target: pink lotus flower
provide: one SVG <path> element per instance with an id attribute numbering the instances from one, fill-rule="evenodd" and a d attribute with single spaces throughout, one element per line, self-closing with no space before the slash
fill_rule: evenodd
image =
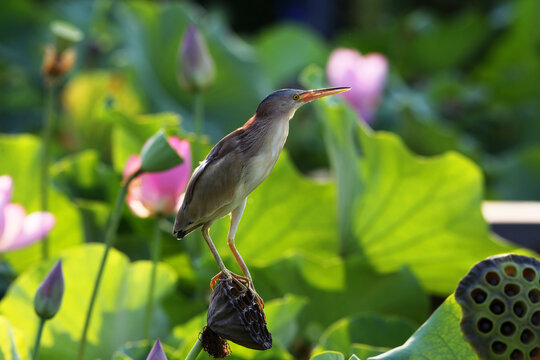
<path id="1" fill-rule="evenodd" d="M 134 214 L 140 217 L 145 218 L 158 214 L 166 216 L 176 212 L 181 200 L 181 196 L 184 192 L 191 174 L 191 152 L 189 142 L 171 136 L 168 141 L 171 146 L 180 156 L 185 162 L 171 169 L 162 172 L 150 173 L 144 173 L 136 178 L 130 183 L 126 200 L 129 207 Z M 138 155 L 131 155 L 127 162 L 123 174 L 123 178 L 126 179 L 141 168 L 141 157 Z"/>
<path id="2" fill-rule="evenodd" d="M 31 244 L 45 237 L 55 224 L 55 218 L 50 212 L 37 212 L 27 215 L 25 210 L 22 205 L 18 204 L 10 203 L 12 195 L 13 181 L 9 175 L 4 175 L 0 177 L 0 252 L 3 252 L 20 248 Z"/>
<path id="3" fill-rule="evenodd" d="M 350 86 L 351 90 L 342 94 L 347 101 L 367 123 L 372 123 L 374 119 L 373 117 L 378 105 L 386 80 L 388 69 L 388 60 L 382 55 L 377 53 L 373 53 L 362 56 L 357 50 L 342 48 L 338 48 L 332 52 L 328 61 L 326 70 L 328 80 L 331 86 Z"/>

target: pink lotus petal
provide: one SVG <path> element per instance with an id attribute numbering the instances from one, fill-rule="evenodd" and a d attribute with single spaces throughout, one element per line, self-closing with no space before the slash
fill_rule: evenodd
<path id="1" fill-rule="evenodd" d="M 383 91 L 388 69 L 388 63 L 386 59 L 383 55 L 375 53 L 363 56 L 358 52 L 354 50 L 341 48 L 333 51 L 327 64 L 327 76 L 331 86 L 350 86 L 351 90 L 342 95 L 346 100 L 359 114 L 368 123 L 373 121 L 373 116 L 378 104 Z"/>
<path id="2" fill-rule="evenodd" d="M 4 176 L 0 176 L 0 209 L 4 207 L 11 200 L 13 187 L 13 182 L 12 178 L 8 175 L 2 175 Z"/>
<path id="3" fill-rule="evenodd" d="M 139 155 L 131 155 L 128 159 L 124 168 L 123 175 L 123 179 L 125 180 L 126 179 L 140 169 L 142 161 Z"/>
<path id="4" fill-rule="evenodd" d="M 4 230 L 0 235 L 0 251 L 6 251 L 11 249 L 16 245 L 23 228 L 26 215 L 24 208 L 19 204 L 9 204 L 3 208 L 3 214 L 5 221 L 5 225 Z"/>
<path id="5" fill-rule="evenodd" d="M 170 145 L 175 149 L 184 160 L 182 164 L 166 171 L 153 173 L 145 173 L 134 179 L 130 185 L 127 200 L 128 205 L 135 215 L 146 218 L 155 214 L 169 215 L 177 211 L 178 199 L 184 191 L 191 173 L 191 155 L 190 146 L 188 141 L 181 140 L 173 136 L 169 140 Z M 140 158 L 137 156 L 131 156 L 128 160 L 124 173 L 125 179 L 131 171 L 136 171 L 140 165 Z"/>
<path id="6" fill-rule="evenodd" d="M 22 231 L 13 248 L 18 248 L 29 245 L 40 240 L 46 236 L 51 230 L 54 226 L 56 222 L 54 215 L 48 212 L 35 212 L 28 215 L 25 219 L 23 225 Z"/>
<path id="7" fill-rule="evenodd" d="M 5 222 L 4 215 L 4 209 L 11 199 L 13 186 L 13 182 L 12 178 L 8 175 L 0 176 L 0 234 L 2 234 L 4 227 Z"/>
<path id="8" fill-rule="evenodd" d="M 133 196 L 128 195 L 127 199 L 127 203 L 131 211 L 137 216 L 143 218 L 147 218 L 151 216 L 152 214 L 148 208 L 146 208 L 144 204 L 139 200 Z"/>

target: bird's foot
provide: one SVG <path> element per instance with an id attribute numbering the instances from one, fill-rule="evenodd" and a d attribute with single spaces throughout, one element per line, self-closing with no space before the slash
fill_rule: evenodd
<path id="1" fill-rule="evenodd" d="M 230 279 L 242 288 L 240 289 L 250 291 L 255 298 L 255 300 L 261 311 L 264 309 L 264 303 L 262 299 L 258 294 L 254 287 L 253 282 L 250 278 L 238 275 L 226 269 L 220 272 L 211 279 L 210 285 L 212 292 L 216 285 L 219 280 L 225 275 L 225 279 Z"/>
<path id="2" fill-rule="evenodd" d="M 226 270 L 221 271 L 211 279 L 210 285 L 212 292 L 215 285 L 216 286 L 217 282 L 225 275 L 225 279 L 230 279 L 234 281 L 236 283 L 243 289 L 247 289 L 249 285 L 249 280 L 246 278 L 236 274 L 226 269 Z"/>
<path id="3" fill-rule="evenodd" d="M 253 283 L 251 279 L 249 279 L 248 282 L 248 288 L 252 293 L 255 297 L 255 299 L 261 311 L 264 315 L 263 308 L 264 310 L 264 304 L 263 300 L 258 294 L 254 287 Z"/>

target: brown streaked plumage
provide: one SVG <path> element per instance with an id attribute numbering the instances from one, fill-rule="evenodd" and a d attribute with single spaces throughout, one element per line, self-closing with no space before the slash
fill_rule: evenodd
<path id="1" fill-rule="evenodd" d="M 247 267 L 234 245 L 235 234 L 246 203 L 247 196 L 266 178 L 273 168 L 285 143 L 289 129 L 288 122 L 300 106 L 319 97 L 336 94 L 351 89 L 343 87 L 307 91 L 291 89 L 284 89 L 276 91 L 267 96 L 259 105 L 254 116 L 242 127 L 229 134 L 216 144 L 204 160 L 195 170 L 188 184 L 183 202 L 178 212 L 174 226 L 174 233 L 179 240 L 202 225 L 202 234 L 222 271 L 212 280 L 211 287 L 222 273 L 228 277 L 232 277 L 254 292 L 251 276 Z M 228 237 L 228 243 L 245 277 L 233 274 L 225 267 L 209 235 L 209 228 L 213 221 L 231 213 L 231 224 Z M 263 304 L 259 297 L 261 307 Z"/>

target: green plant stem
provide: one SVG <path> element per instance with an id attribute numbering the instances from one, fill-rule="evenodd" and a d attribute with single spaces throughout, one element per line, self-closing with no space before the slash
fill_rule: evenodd
<path id="1" fill-rule="evenodd" d="M 50 153 L 50 147 L 54 118 L 55 86 L 52 84 L 48 84 L 46 90 L 46 94 L 44 114 L 44 122 L 42 132 L 41 170 L 40 188 L 41 198 L 41 211 L 48 211 L 48 193 L 49 175 Z M 44 260 L 48 259 L 49 253 L 49 243 L 48 236 L 45 236 L 41 242 L 42 252 L 42 259 Z"/>
<path id="2" fill-rule="evenodd" d="M 194 128 L 196 136 L 193 148 L 193 163 L 197 165 L 201 161 L 203 160 L 204 155 L 202 149 L 202 139 L 204 127 L 204 104 L 203 93 L 200 91 L 196 91 L 194 95 L 194 108 L 193 112 L 194 120 Z M 203 241 L 202 237 L 198 231 L 196 237 L 189 246 L 191 249 L 191 258 L 194 259 L 194 264 L 197 268 L 197 262 L 200 258 L 201 250 L 201 245 Z"/>
<path id="3" fill-rule="evenodd" d="M 194 120 L 194 128 L 196 136 L 196 140 L 194 144 L 193 153 L 193 159 L 196 165 L 197 163 L 202 160 L 202 150 L 201 141 L 203 132 L 204 124 L 204 106 L 203 95 L 201 91 L 196 91 L 194 95 L 194 108 L 193 112 Z"/>
<path id="4" fill-rule="evenodd" d="M 38 330 L 36 336 L 32 359 L 34 360 L 38 359 L 40 343 L 44 326 L 46 320 L 40 317 L 40 321 L 38 326 Z"/>
<path id="5" fill-rule="evenodd" d="M 161 238 L 159 222 L 159 218 L 155 218 L 154 230 L 152 248 L 151 252 L 152 266 L 151 276 L 149 288 L 144 322 L 144 338 L 150 340 L 150 333 L 152 316 L 154 304 L 155 280 L 156 278 L 158 262 L 159 262 L 161 255 Z"/>
<path id="6" fill-rule="evenodd" d="M 110 217 L 105 236 L 105 243 L 106 247 L 100 265 L 87 311 L 84 325 L 79 346 L 77 359 L 80 360 L 84 359 L 84 354 L 89 327 L 94 304 L 98 293 L 99 287 L 104 270 L 109 251 L 113 244 L 123 205 L 127 193 L 128 187 L 130 182 L 142 172 L 138 171 L 128 178 L 122 186 L 117 196 L 115 205 Z"/>
<path id="7" fill-rule="evenodd" d="M 199 336 L 197 339 L 197 340 L 187 356 L 185 360 L 195 360 L 198 356 L 200 353 L 202 349 L 202 344 Z"/>

